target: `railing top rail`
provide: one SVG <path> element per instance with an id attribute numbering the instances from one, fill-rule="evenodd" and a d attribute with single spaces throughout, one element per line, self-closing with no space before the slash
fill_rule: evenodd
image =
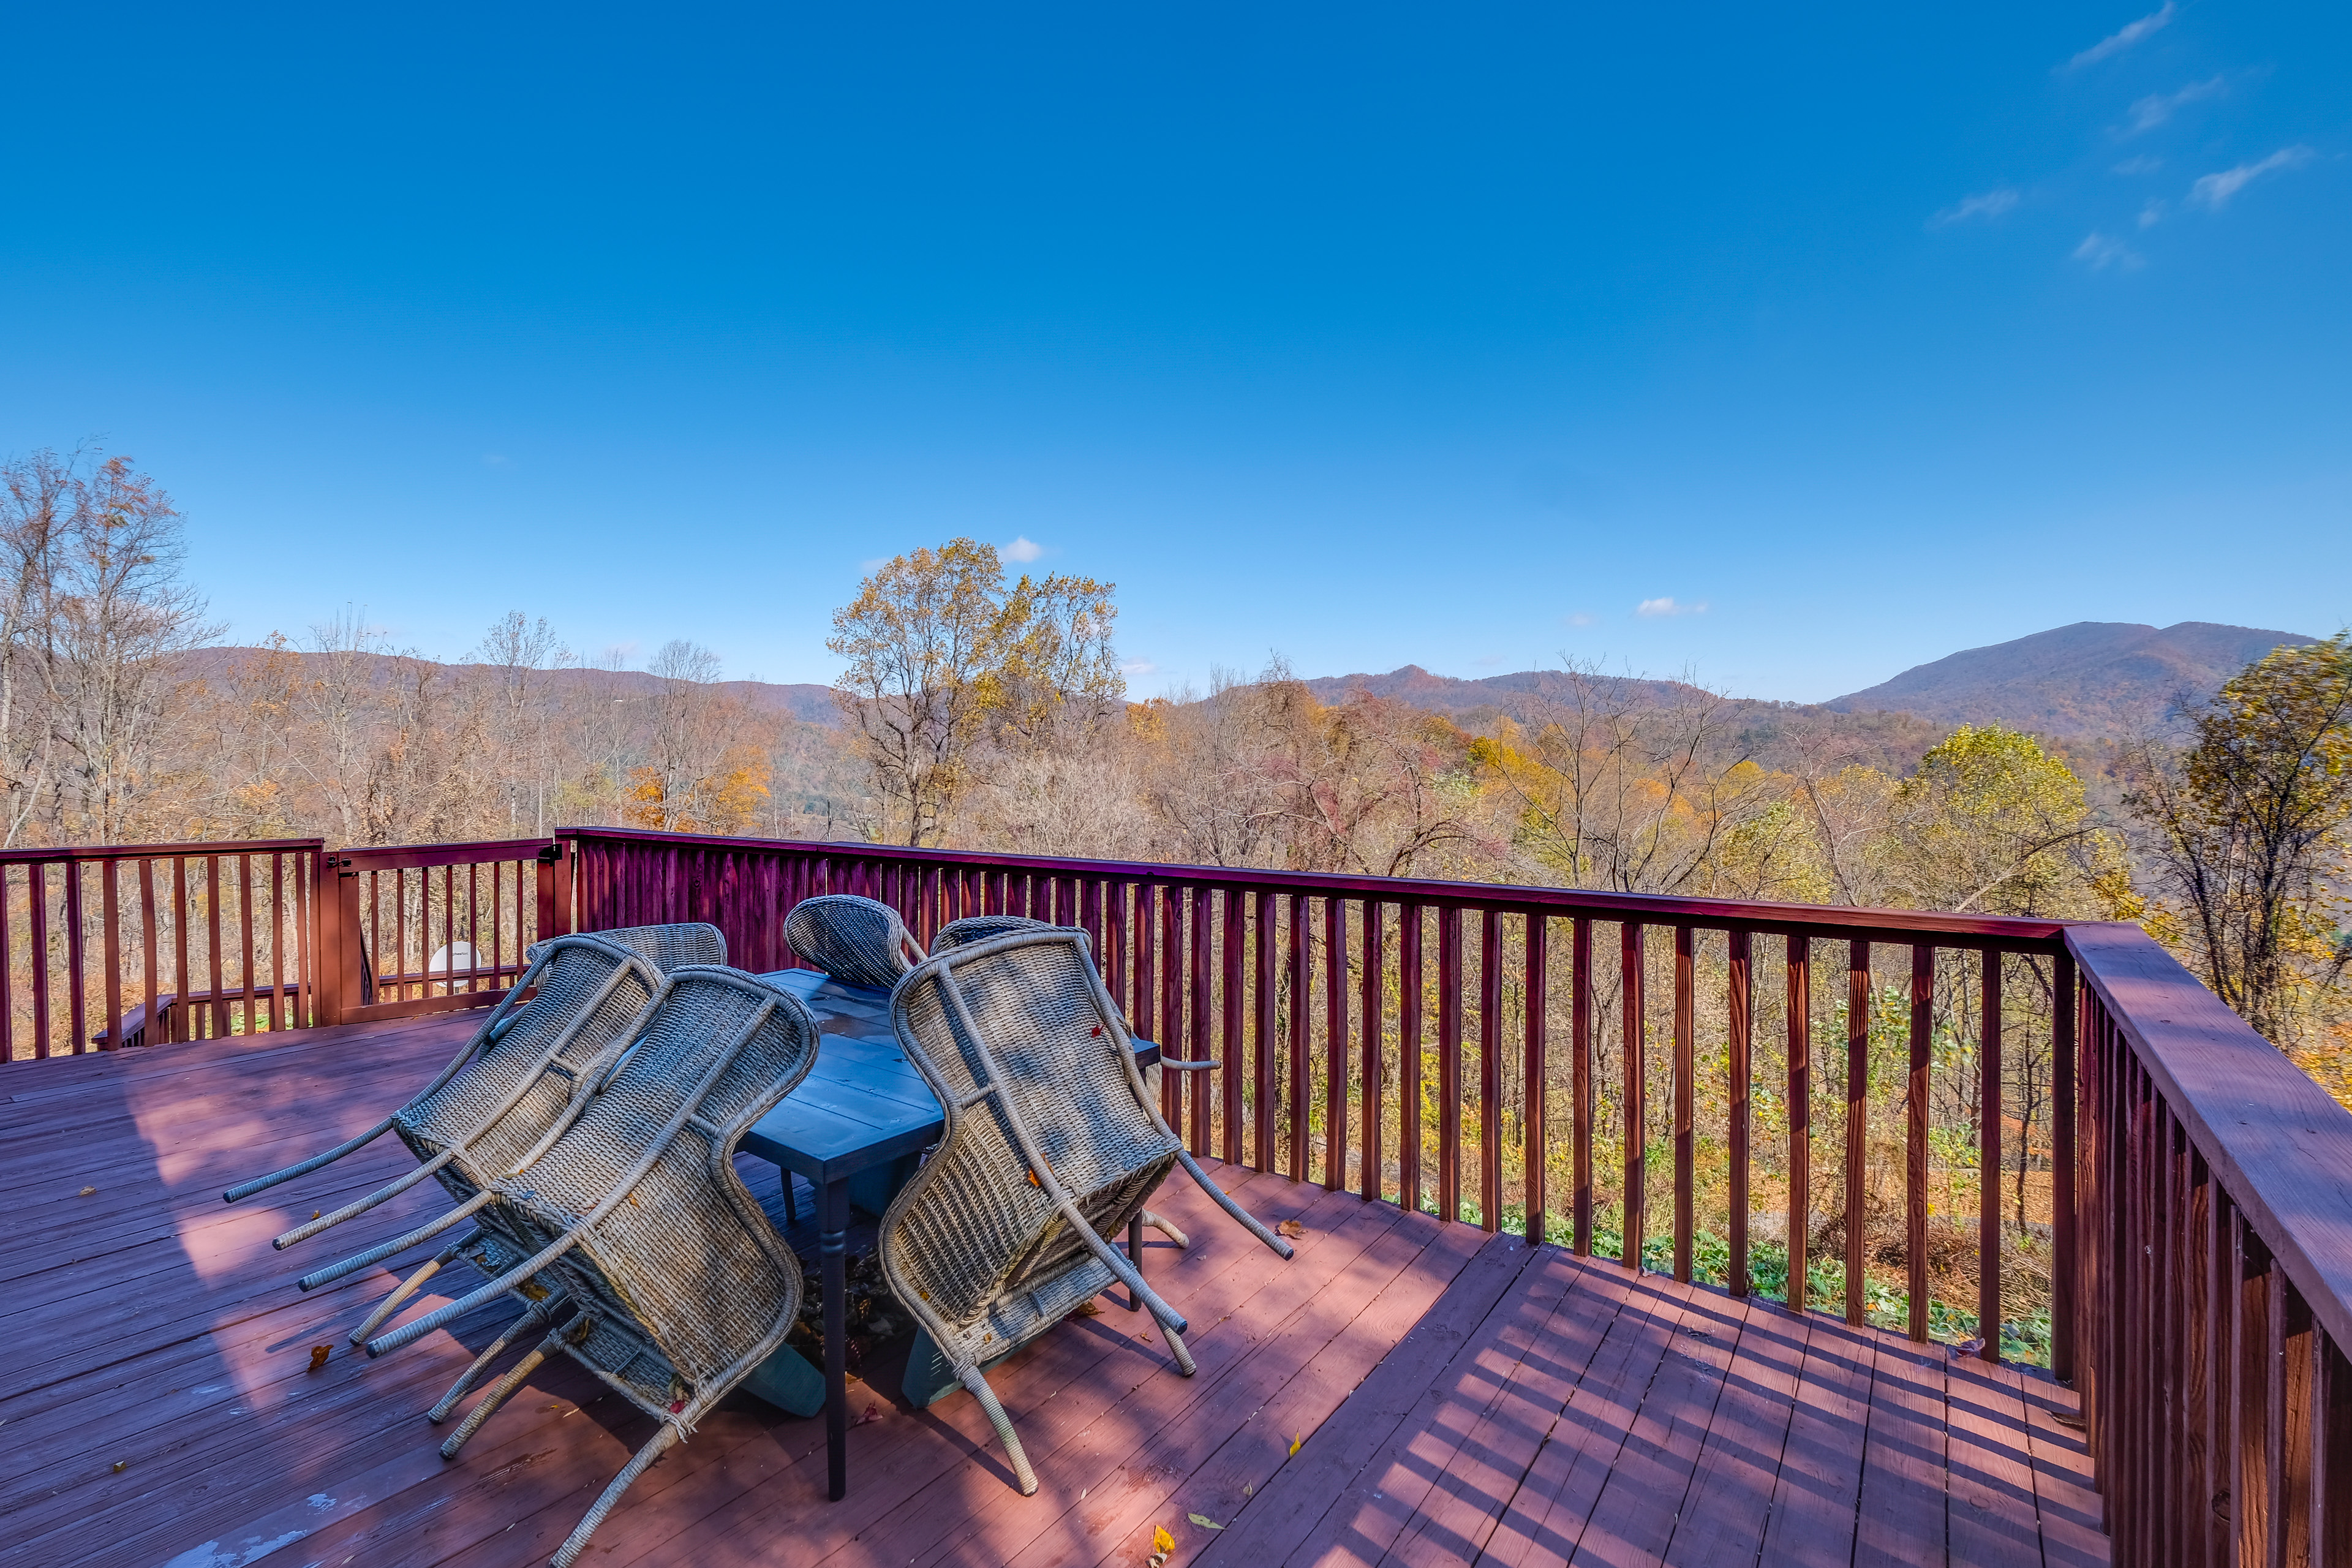
<path id="1" fill-rule="evenodd" d="M 854 859 L 880 859 L 959 868 L 1120 879 L 1217 889 L 1266 889 L 1374 898 L 1386 900 L 1633 920 L 1645 923 L 1727 928 L 1868 941 L 1932 940 L 1938 945 L 2055 952 L 2066 928 L 2065 921 L 1833 906 L 1799 905 L 1495 884 L 997 854 L 840 842 L 778 840 L 667 833 L 648 829 L 581 827 L 557 829 L 560 839 L 637 842 L 658 846 L 767 850 Z"/>
<path id="2" fill-rule="evenodd" d="M 345 868 L 357 862 L 361 869 L 383 869 L 527 859 L 555 850 L 558 841 L 551 837 L 527 837 L 523 838 L 447 844 L 350 846 L 336 848 L 335 855 Z"/>
<path id="3" fill-rule="evenodd" d="M 2185 1127 L 2200 1154 L 2289 1276 L 2336 1345 L 2352 1347 L 2352 1111 L 2346 1110 L 2137 925 L 2099 922 L 2071 926 L 2065 938 L 2084 979 Z"/>
<path id="4" fill-rule="evenodd" d="M 0 864 L 90 860 L 158 858 L 210 854 L 245 854 L 289 853 L 323 848 L 325 840 L 316 837 L 258 840 L 230 840 L 99 846 L 27 847 L 0 851 Z"/>

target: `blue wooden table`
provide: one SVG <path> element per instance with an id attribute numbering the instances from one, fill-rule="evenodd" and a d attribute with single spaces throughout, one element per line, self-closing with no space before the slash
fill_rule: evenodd
<path id="1" fill-rule="evenodd" d="M 823 1399 L 827 1428 L 829 1498 L 837 1500 L 845 1495 L 847 1411 L 845 1353 L 845 1238 L 853 1207 L 878 1215 L 946 1129 L 942 1108 L 900 1049 L 889 1016 L 887 992 L 842 984 L 819 971 L 789 969 L 761 977 L 804 999 L 821 1024 L 819 1054 L 805 1080 L 746 1135 L 741 1150 L 782 1167 L 789 1213 L 793 1173 L 805 1177 L 815 1193 L 823 1296 L 824 1362 Z M 1157 1045 L 1137 1040 L 1137 1064 L 1146 1068 L 1158 1061 Z M 1130 1227 L 1130 1254 L 1140 1258 L 1139 1227 Z M 769 1394 L 791 1409 L 800 1402 Z M 778 1355 L 799 1357 L 788 1345 Z"/>

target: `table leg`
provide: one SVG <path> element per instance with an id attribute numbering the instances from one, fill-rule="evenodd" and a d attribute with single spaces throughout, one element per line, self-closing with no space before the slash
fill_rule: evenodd
<path id="1" fill-rule="evenodd" d="M 845 1358 L 845 1233 L 849 1216 L 848 1182 L 845 1179 L 824 1184 L 818 1196 L 824 1352 L 825 1412 L 828 1454 L 828 1498 L 835 1501 L 845 1498 L 846 1488 L 846 1447 L 848 1425 Z"/>
<path id="2" fill-rule="evenodd" d="M 1128 1250 L 1131 1265 L 1140 1279 L 1143 1269 L 1143 1223 L 1139 1215 L 1130 1220 L 1128 1236 Z M 1140 1296 L 1130 1290 L 1127 1306 L 1130 1311 L 1139 1310 L 1142 1305 Z"/>

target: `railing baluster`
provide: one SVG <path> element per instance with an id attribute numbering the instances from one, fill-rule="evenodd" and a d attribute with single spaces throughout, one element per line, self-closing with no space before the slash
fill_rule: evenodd
<path id="1" fill-rule="evenodd" d="M 1673 1277 L 1686 1283 L 1692 1277 L 1695 1197 L 1694 1185 L 1696 1088 L 1695 929 L 1685 923 L 1675 926 L 1673 1075 L 1671 1110 L 1674 1194 Z"/>
<path id="2" fill-rule="evenodd" d="M 188 929 L 191 908 L 188 894 L 187 857 L 175 855 L 173 858 L 173 922 L 174 944 L 173 986 L 178 998 L 171 1035 L 172 1040 L 182 1043 L 191 1038 L 194 1032 L 192 989 L 190 982 Z"/>
<path id="3" fill-rule="evenodd" d="M 168 1037 L 163 1033 L 158 1004 L 160 931 L 154 895 L 153 860 L 143 854 L 138 861 L 141 911 L 142 996 L 145 1021 L 143 1037 L 150 1047 L 164 1043 Z M 8 1006 L 4 985 L 0 987 L 0 1014 L 5 1014 Z M 5 953 L 5 924 L 0 924 L 0 956 Z M 5 1061 L 7 1055 L 5 1034 L 0 1034 L 0 1061 Z"/>
<path id="4" fill-rule="evenodd" d="M 1383 976 L 1383 903 L 1368 897 L 1361 901 L 1360 1079 L 1360 1191 L 1367 1201 L 1385 1196 L 1385 1176 L 1382 1132 L 1383 1125 L 1385 1015 Z"/>
<path id="5" fill-rule="evenodd" d="M 1161 1038 L 1155 1017 L 1159 994 L 1157 976 L 1157 885 L 1146 880 L 1136 887 L 1133 932 L 1134 1002 L 1130 1023 L 1136 1032 L 1154 1040 Z"/>
<path id="6" fill-rule="evenodd" d="M 1213 1058 L 1213 1026 L 1215 1016 L 1213 974 L 1213 891 L 1206 885 L 1194 885 L 1190 899 L 1192 931 L 1189 952 L 1191 970 L 1190 1047 L 1185 1055 L 1197 1061 Z M 1190 1086 L 1191 1126 L 1189 1145 L 1197 1155 L 1208 1155 L 1212 1151 L 1212 1097 L 1218 1085 L 1211 1079 L 1230 1078 L 1229 1066 L 1213 1069 L 1171 1075 L 1194 1080 Z"/>
<path id="7" fill-rule="evenodd" d="M 2053 1037 L 2052 1089 L 2053 1104 L 2052 1175 L 2053 1205 L 2052 1375 L 2061 1382 L 2074 1383 L 2082 1303 L 2075 1293 L 2078 1275 L 2077 1203 L 2077 1034 L 2081 1002 L 2087 1002 L 2087 994 L 2078 998 L 2074 958 L 2063 951 L 2053 957 L 2051 1019 Z"/>
<path id="8" fill-rule="evenodd" d="M 120 925 L 119 861 L 110 858 L 100 862 L 102 938 L 101 956 L 106 968 L 105 991 L 106 1011 L 102 1049 L 112 1050 L 122 1047 L 122 998 Z"/>
<path id="9" fill-rule="evenodd" d="M 1160 1033 L 1154 1037 L 1164 1042 L 1170 1049 L 1180 1049 L 1184 1032 L 1183 903 L 1186 892 L 1181 883 L 1164 884 L 1161 892 L 1161 947 L 1160 971 L 1162 995 L 1159 1019 Z M 1181 1100 L 1183 1073 L 1163 1073 L 1163 1113 L 1172 1121 L 1181 1119 Z"/>
<path id="10" fill-rule="evenodd" d="M 1928 1338 L 1927 1209 L 1927 1145 L 1935 966 L 1935 948 L 1923 942 L 1912 945 L 1912 963 L 1906 1142 L 1906 1246 L 1909 1296 L 1909 1338 L 1923 1343 Z"/>
<path id="11" fill-rule="evenodd" d="M 1400 905 L 1398 971 L 1400 1004 L 1399 1034 L 1400 1068 L 1399 1093 L 1399 1123 L 1400 1204 L 1409 1212 L 1419 1212 L 1422 1201 L 1423 1127 L 1422 1123 L 1423 955 L 1423 921 L 1422 905 L 1409 901 Z"/>
<path id="12" fill-rule="evenodd" d="M 1462 917 L 1459 906 L 1448 904 L 1438 906 L 1439 950 L 1438 988 L 1439 1014 L 1439 1140 L 1438 1203 L 1440 1218 L 1449 1224 L 1461 1219 L 1461 1150 L 1463 1001 Z"/>
<path id="13" fill-rule="evenodd" d="M 47 908 L 47 865 L 36 860 L 27 864 L 28 924 L 31 947 L 31 983 L 36 1058 L 44 1060 L 52 1055 L 50 1001 L 51 984 Z"/>
<path id="14" fill-rule="evenodd" d="M 1727 1138 L 1729 1168 L 1729 1293 L 1737 1298 L 1749 1295 L 1748 1249 L 1752 1071 L 1750 1060 L 1753 998 L 1749 931 L 1736 927 L 1728 934 L 1727 1068 L 1729 1091 Z"/>
<path id="15" fill-rule="evenodd" d="M 1346 1184 L 1349 1109 L 1346 1079 L 1349 1061 L 1347 901 L 1334 894 L 1322 900 L 1325 932 L 1325 986 L 1324 1186 L 1327 1191 L 1340 1191 Z"/>
<path id="16" fill-rule="evenodd" d="M 1786 1063 L 1789 1117 L 1787 1156 L 1789 1181 L 1787 1229 L 1789 1266 L 1786 1306 L 1800 1313 L 1808 1306 L 1811 1175 L 1811 1101 L 1810 940 L 1801 934 L 1787 936 L 1785 980 Z"/>
<path id="17" fill-rule="evenodd" d="M 1278 1167 L 1278 1146 L 1276 1134 L 1280 1085 L 1276 1072 L 1278 1040 L 1276 1026 L 1277 989 L 1275 953 L 1280 895 L 1262 889 L 1253 896 L 1252 954 L 1253 984 L 1252 1081 L 1255 1095 L 1252 1163 L 1258 1172 L 1274 1173 Z"/>
<path id="18" fill-rule="evenodd" d="M 1979 1085 L 1979 1312 L 1981 1358 L 1989 1362 L 2000 1361 L 2002 1301 L 2002 1252 L 2000 1205 L 2000 1180 L 2002 1168 L 2003 1107 L 2002 956 L 1997 949 L 1981 952 Z"/>
<path id="19" fill-rule="evenodd" d="M 1572 1251 L 1579 1257 L 1591 1257 L 1592 1242 L 1592 1141 L 1594 1119 L 1592 920 L 1580 914 L 1571 921 L 1571 1194 Z"/>
<path id="20" fill-rule="evenodd" d="M 1286 1094 L 1287 1174 L 1295 1182 L 1307 1179 L 1311 1125 L 1310 1083 L 1311 997 L 1308 904 L 1307 894 L 1293 893 L 1288 900 L 1286 925 L 1286 958 L 1288 1084 Z"/>
<path id="21" fill-rule="evenodd" d="M 1243 953 L 1244 894 L 1237 889 L 1226 889 L 1222 896 L 1220 1012 L 1222 1110 L 1221 1157 L 1231 1165 L 1244 1163 L 1244 1090 L 1247 1071 L 1244 1032 L 1244 994 Z"/>
<path id="22" fill-rule="evenodd" d="M 1501 1224 L 1501 1107 L 1500 1082 L 1502 1047 L 1502 913 L 1491 906 L 1482 912 L 1479 962 L 1480 986 L 1479 1069 L 1481 1222 L 1487 1233 L 1498 1233 Z"/>
<path id="23" fill-rule="evenodd" d="M 1639 1272 L 1643 1263 L 1646 1198 L 1646 1085 L 1643 929 L 1637 921 L 1621 922 L 1621 985 L 1622 1004 L 1623 1086 L 1622 1108 L 1623 1179 L 1621 1260 L 1629 1270 Z"/>
<path id="24" fill-rule="evenodd" d="M 1845 1142 L 1844 1152 L 1844 1225 L 1845 1314 L 1848 1323 L 1858 1327 L 1865 1323 L 1866 1195 L 1868 1057 L 1871 1002 L 1870 943 L 1856 939 L 1849 946 Z"/>
<path id="25" fill-rule="evenodd" d="M 12 921 L 13 893 L 7 867 L 0 864 L 0 1067 L 16 1061 L 15 1043 L 16 1030 Z M 37 988 L 44 967 L 37 947 L 33 952 L 30 971 L 31 983 Z"/>
<path id="26" fill-rule="evenodd" d="M 64 879 L 64 910 L 67 931 L 67 973 L 69 1054 L 80 1054 L 90 1049 L 87 1019 L 86 941 L 82 866 L 79 861 L 66 860 L 59 865 Z"/>
<path id="27" fill-rule="evenodd" d="M 1526 1103 L 1521 1135 L 1524 1200 L 1527 1220 L 1526 1237 L 1532 1246 L 1548 1239 L 1547 1034 L 1548 1014 L 1547 916 L 1532 910 L 1525 916 L 1524 984 L 1524 1054 L 1522 1076 Z"/>

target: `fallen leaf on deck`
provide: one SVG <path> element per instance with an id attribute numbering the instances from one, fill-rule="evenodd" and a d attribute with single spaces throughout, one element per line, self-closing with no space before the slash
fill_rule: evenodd
<path id="1" fill-rule="evenodd" d="M 1276 1228 L 1278 1234 L 1286 1237 L 1294 1238 L 1301 1237 L 1307 1233 L 1303 1223 L 1296 1219 L 1287 1219 L 1281 1222 Z"/>
<path id="2" fill-rule="evenodd" d="M 1163 1559 L 1170 1552 L 1173 1551 L 1175 1544 L 1174 1538 L 1162 1527 L 1155 1526 L 1153 1532 L 1152 1541 L 1156 1558 Z"/>
<path id="3" fill-rule="evenodd" d="M 128 1461 L 118 1461 L 113 1464 L 112 1468 L 113 1473 L 119 1474 L 124 1472 L 127 1468 Z"/>
<path id="4" fill-rule="evenodd" d="M 1078 1305 L 1074 1310 L 1074 1315 L 1092 1317 L 1100 1315 L 1101 1310 L 1099 1302 L 1094 1299 L 1088 1299 Z"/>
<path id="5" fill-rule="evenodd" d="M 97 1189 L 93 1186 L 84 1186 L 77 1195 L 85 1197 L 95 1194 Z"/>
<path id="6" fill-rule="evenodd" d="M 851 1425 L 855 1426 L 880 1420 L 884 1415 L 878 1404 L 869 1403 L 863 1413 Z"/>
<path id="7" fill-rule="evenodd" d="M 1303 1443 L 1303 1435 L 1295 1435 L 1290 1443 L 1288 1450 L 1289 1455 L 1295 1456 L 1299 1449 Z"/>
<path id="8" fill-rule="evenodd" d="M 1197 1526 L 1213 1531 L 1223 1530 L 1224 1526 L 1198 1512 L 1188 1513 L 1188 1519 Z"/>
<path id="9" fill-rule="evenodd" d="M 312 1221 L 320 1218 L 322 1215 L 322 1210 L 315 1209 L 311 1217 Z"/>
<path id="10" fill-rule="evenodd" d="M 310 1347 L 310 1363 L 306 1371 L 314 1373 L 327 1364 L 331 1353 L 331 1344 L 317 1344 Z"/>
<path id="11" fill-rule="evenodd" d="M 1254 1495 L 1254 1483 L 1245 1483 L 1244 1489 L 1244 1498 L 1248 1499 Z"/>

